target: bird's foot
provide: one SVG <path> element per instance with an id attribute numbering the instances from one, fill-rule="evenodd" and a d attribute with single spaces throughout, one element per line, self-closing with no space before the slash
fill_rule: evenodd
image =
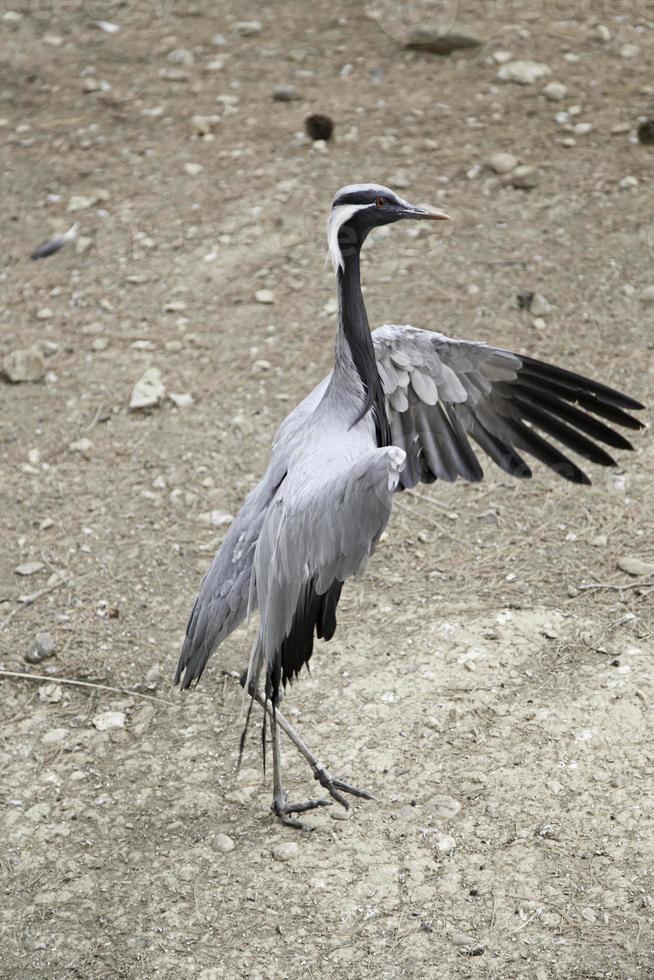
<path id="1" fill-rule="evenodd" d="M 357 788 L 342 780 L 332 776 L 320 763 L 314 769 L 314 777 L 343 808 L 349 811 L 350 807 L 350 802 L 341 794 L 346 793 L 367 800 L 374 800 L 374 797 L 369 792 Z"/>
<path id="2" fill-rule="evenodd" d="M 274 797 L 271 809 L 275 815 L 284 825 L 310 832 L 314 829 L 313 827 L 293 818 L 291 814 L 302 813 L 309 810 L 331 805 L 331 800 L 325 799 L 312 799 L 299 803 L 287 803 L 284 793 L 281 797 L 277 796 Z"/>

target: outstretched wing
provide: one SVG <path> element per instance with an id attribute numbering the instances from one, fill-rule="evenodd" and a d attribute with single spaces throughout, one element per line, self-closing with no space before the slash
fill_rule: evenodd
<path id="1" fill-rule="evenodd" d="M 406 456 L 397 446 L 372 450 L 349 465 L 341 465 L 330 474 L 316 466 L 301 480 L 286 484 L 270 506 L 261 530 L 255 556 L 254 571 L 261 621 L 258 641 L 254 648 L 249 673 L 255 677 L 261 662 L 266 668 L 267 693 L 277 702 L 280 684 L 292 680 L 312 655 L 314 633 L 329 640 L 335 630 L 335 610 L 345 578 L 363 571 L 389 519 L 393 495 Z"/>
<path id="2" fill-rule="evenodd" d="M 625 411 L 643 409 L 641 403 L 600 383 L 537 360 L 482 344 L 447 338 L 441 334 L 405 326 L 386 325 L 372 333 L 379 372 L 386 397 L 393 443 L 407 451 L 407 461 L 400 478 L 400 489 L 439 479 L 452 483 L 459 476 L 469 481 L 480 481 L 484 474 L 470 443 L 470 437 L 501 469 L 515 477 L 531 477 L 531 471 L 521 454 L 531 454 L 566 479 L 576 483 L 591 483 L 584 471 L 548 440 L 552 439 L 586 459 L 605 467 L 616 463 L 599 443 L 620 449 L 633 449 L 628 440 L 605 422 L 637 431 L 644 425 Z"/>

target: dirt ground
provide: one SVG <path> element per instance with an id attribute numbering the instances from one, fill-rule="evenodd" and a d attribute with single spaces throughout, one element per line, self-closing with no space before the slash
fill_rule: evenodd
<path id="1" fill-rule="evenodd" d="M 256 724 L 236 774 L 242 693 L 233 675 L 245 666 L 251 636 L 239 630 L 215 656 L 197 692 L 183 696 L 169 687 L 190 606 L 223 530 L 206 519 L 214 511 L 232 513 L 263 471 L 272 434 L 287 410 L 329 370 L 335 326 L 333 275 L 324 266 L 324 222 L 331 195 L 346 182 L 376 180 L 452 213 L 450 227 L 393 229 L 365 251 L 364 276 L 370 323 L 406 322 L 517 349 L 592 375 L 652 404 L 654 307 L 639 297 L 653 283 L 652 148 L 635 141 L 638 119 L 653 110 L 654 11 L 649 3 L 470 2 L 274 3 L 18 1 L 0 17 L 2 164 L 0 354 L 40 344 L 47 374 L 38 383 L 0 383 L 3 537 L 0 577 L 0 668 L 50 676 L 51 684 L 1 677 L 1 976 L 9 978 L 489 978 L 654 978 L 652 577 L 631 577 L 617 566 L 622 557 L 654 560 L 653 441 L 643 431 L 613 471 L 590 466 L 592 488 L 569 487 L 536 464 L 532 482 L 513 482 L 488 462 L 483 485 L 433 486 L 399 498 L 390 528 L 365 578 L 343 590 L 338 631 L 284 701 L 291 720 L 334 772 L 374 792 L 346 821 L 334 806 L 309 817 L 316 832 L 302 835 L 273 822 Z M 403 49 L 407 28 L 452 23 L 483 38 L 483 47 L 443 57 Z M 131 389 L 147 367 L 158 367 L 168 392 L 193 395 L 193 404 L 129 413 Z M 486 164 L 500 150 L 537 169 L 537 187 L 520 190 Z M 546 64 L 551 74 L 527 86 L 496 79 L 503 56 Z M 317 110 L 334 117 L 335 140 L 324 149 L 299 137 L 305 116 Z M 81 240 L 43 261 L 30 262 L 32 248 L 77 221 Z M 289 748 L 285 756 L 292 798 L 316 792 L 309 772 Z M 541 320 L 517 306 L 517 293 L 541 291 L 553 306 Z M 24 655 L 43 630 L 55 641 L 55 657 L 29 666 Z M 552 80 L 568 86 L 562 102 L 548 101 L 542 90 Z M 195 116 L 215 116 L 208 138 L 194 134 Z M 273 101 L 278 85 L 295 85 L 297 101 Z M 97 19 L 119 24 L 118 34 L 97 28 Z M 273 290 L 273 304 L 256 301 L 258 290 Z M 256 19 L 263 29 L 254 33 L 235 24 Z"/>

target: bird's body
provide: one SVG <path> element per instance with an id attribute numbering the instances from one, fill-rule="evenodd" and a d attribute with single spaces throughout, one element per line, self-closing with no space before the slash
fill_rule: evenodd
<path id="1" fill-rule="evenodd" d="M 337 274 L 339 318 L 333 371 L 287 417 L 275 435 L 268 470 L 243 505 L 206 574 L 190 618 L 176 676 L 185 688 L 200 677 L 211 652 L 258 606 L 261 621 L 248 668 L 249 691 L 272 715 L 275 788 L 273 810 L 288 823 L 290 813 L 324 803 L 286 804 L 282 786 L 278 724 L 291 737 L 331 795 L 346 805 L 342 791 L 367 796 L 328 774 L 278 711 L 280 686 L 293 679 L 312 655 L 314 637 L 330 639 L 336 627 L 336 609 L 345 579 L 363 571 L 390 517 L 394 492 L 424 482 L 482 479 L 483 473 L 469 442 L 471 438 L 505 471 L 521 478 L 532 474 L 520 453 L 529 453 L 574 483 L 589 483 L 587 476 L 546 437 L 603 466 L 614 462 L 598 441 L 620 449 L 632 446 L 605 422 L 638 429 L 641 425 L 624 410 L 643 407 L 634 400 L 588 378 L 504 350 L 406 326 L 386 326 L 370 333 L 360 285 L 359 251 L 371 227 L 405 218 L 445 218 L 443 214 L 414 207 L 379 185 L 354 185 L 340 190 L 333 202 L 328 231 L 330 250 Z M 266 697 L 259 695 L 258 682 L 263 671 Z"/>

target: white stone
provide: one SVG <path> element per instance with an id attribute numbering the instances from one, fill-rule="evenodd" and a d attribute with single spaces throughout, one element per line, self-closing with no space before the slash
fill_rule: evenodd
<path id="1" fill-rule="evenodd" d="M 510 153 L 504 152 L 497 152 L 490 157 L 488 162 L 490 167 L 498 174 L 506 174 L 515 168 L 518 164 L 518 159 Z"/>
<path id="2" fill-rule="evenodd" d="M 184 164 L 184 170 L 188 175 L 192 176 L 196 176 L 203 172 L 203 165 L 195 162 L 188 162 Z"/>
<path id="3" fill-rule="evenodd" d="M 530 313 L 537 317 L 542 317 L 551 312 L 552 306 L 545 296 L 537 292 L 533 296 L 529 308 Z"/>
<path id="4" fill-rule="evenodd" d="M 299 849 L 298 844 L 294 841 L 287 841 L 276 846 L 272 852 L 274 859 L 281 862 L 286 862 L 297 856 Z"/>
<path id="5" fill-rule="evenodd" d="M 639 298 L 642 303 L 648 304 L 654 304 L 654 285 L 651 285 L 644 288 L 640 293 Z"/>
<path id="6" fill-rule="evenodd" d="M 538 185 L 540 177 L 537 168 L 527 165 L 520 165 L 513 170 L 510 174 L 510 182 L 513 187 L 520 189 L 531 189 Z"/>
<path id="7" fill-rule="evenodd" d="M 514 82 L 524 85 L 534 84 L 538 80 L 552 73 L 548 65 L 531 61 L 513 61 L 502 65 L 498 71 L 497 76 L 499 80 Z"/>
<path id="8" fill-rule="evenodd" d="M 543 88 L 543 95 L 550 101 L 562 101 L 565 97 L 567 93 L 567 87 L 564 83 L 553 81 Z"/>
<path id="9" fill-rule="evenodd" d="M 56 728 L 47 732 L 42 736 L 41 741 L 44 744 L 55 744 L 64 740 L 69 734 L 69 730 L 62 728 Z"/>
<path id="10" fill-rule="evenodd" d="M 95 714 L 91 722 L 98 731 L 103 732 L 124 728 L 126 717 L 124 712 L 118 711 L 106 711 Z"/>
<path id="11" fill-rule="evenodd" d="M 14 351 L 5 356 L 2 362 L 2 371 L 11 382 L 15 383 L 39 381 L 45 373 L 45 363 L 42 355 L 38 348 L 31 347 Z"/>
<path id="12" fill-rule="evenodd" d="M 45 566 L 43 562 L 37 561 L 31 562 L 24 562 L 15 567 L 15 573 L 21 576 L 30 576 L 43 570 Z"/>
<path id="13" fill-rule="evenodd" d="M 163 399 L 165 395 L 165 387 L 161 379 L 161 373 L 157 367 L 151 367 L 146 370 L 133 389 L 129 405 L 129 409 L 133 411 L 158 405 Z"/>
<path id="14" fill-rule="evenodd" d="M 69 449 L 73 452 L 76 452 L 84 454 L 88 453 L 93 446 L 93 441 L 86 437 L 83 437 L 73 442 L 69 445 Z"/>
<path id="15" fill-rule="evenodd" d="M 213 839 L 213 848 L 221 853 L 228 853 L 234 850 L 235 845 L 233 839 L 227 835 L 219 832 Z"/>
<path id="16" fill-rule="evenodd" d="M 191 406 L 195 402 L 191 393 L 178 393 L 170 392 L 168 396 L 175 406 L 179 408 L 186 408 Z"/>
<path id="17" fill-rule="evenodd" d="M 275 303 L 275 299 L 273 291 L 268 289 L 260 289 L 255 292 L 255 298 L 257 302 L 268 305 Z"/>
<path id="18" fill-rule="evenodd" d="M 241 36 L 252 36 L 260 33 L 262 29 L 262 25 L 260 21 L 252 20 L 254 21 L 242 21 L 236 22 L 233 26 L 233 31 Z"/>

